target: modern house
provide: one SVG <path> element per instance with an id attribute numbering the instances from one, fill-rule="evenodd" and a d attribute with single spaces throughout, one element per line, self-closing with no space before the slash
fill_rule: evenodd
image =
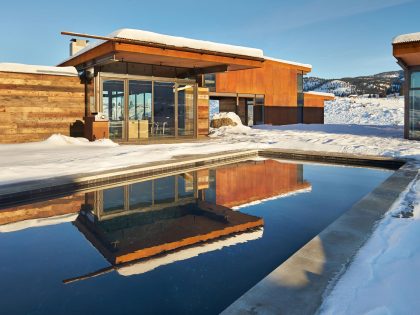
<path id="1" fill-rule="evenodd" d="M 404 90 L 405 103 L 404 130 L 404 137 L 408 139 L 420 139 L 420 32 L 418 33 L 405 34 L 395 37 L 392 44 L 393 46 L 393 54 L 404 71 L 405 75 Z"/>
<path id="2" fill-rule="evenodd" d="M 264 124 L 323 123 L 324 101 L 334 99 L 332 94 L 303 92 L 303 76 L 312 70 L 310 65 L 265 57 L 262 50 L 158 34 L 139 30 L 120 29 L 107 36 L 100 36 L 63 32 L 64 35 L 97 40 L 91 43 L 86 40 L 72 39 L 70 46 L 70 56 L 56 67 L 7 64 L 0 64 L 0 143 L 34 141 L 44 139 L 54 133 L 76 136 L 84 136 L 91 140 L 107 137 L 120 142 L 144 142 L 207 136 L 209 129 L 209 108 L 210 104 L 220 111 L 232 111 L 237 113 L 245 125 Z"/>

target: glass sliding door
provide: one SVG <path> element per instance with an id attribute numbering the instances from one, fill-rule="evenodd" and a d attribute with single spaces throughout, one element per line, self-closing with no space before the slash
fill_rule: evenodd
<path id="1" fill-rule="evenodd" d="M 125 135 L 125 130 L 124 126 L 125 120 L 124 116 L 125 114 L 124 82 L 123 80 L 104 80 L 102 86 L 102 102 L 103 110 L 104 114 L 108 117 L 109 121 L 109 134 L 111 139 L 115 139 L 120 140 L 124 139 Z"/>
<path id="2" fill-rule="evenodd" d="M 155 81 L 154 83 L 153 108 L 153 124 L 151 128 L 151 136 L 160 137 L 175 136 L 175 92 L 176 84 L 173 82 L 163 82 Z"/>
<path id="3" fill-rule="evenodd" d="M 194 87 L 191 85 L 178 85 L 177 91 L 178 109 L 178 136 L 194 136 Z"/>
<path id="4" fill-rule="evenodd" d="M 130 80 L 129 83 L 128 108 L 128 139 L 131 140 L 139 139 L 146 140 L 149 136 L 149 132 L 152 121 L 152 81 L 148 81 Z"/>

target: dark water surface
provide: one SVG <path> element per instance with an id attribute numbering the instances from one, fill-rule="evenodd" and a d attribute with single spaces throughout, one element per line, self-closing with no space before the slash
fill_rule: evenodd
<path id="1" fill-rule="evenodd" d="M 214 169 L 197 171 L 143 182 L 126 184 L 117 187 L 7 208 L 0 210 L 0 306 L 0 314 L 217 314 L 257 283 L 365 195 L 390 176 L 393 172 L 361 168 L 283 163 L 271 160 L 238 163 Z M 234 211 L 230 209 L 245 203 L 254 203 Z M 156 256 L 159 251 L 177 248 L 169 253 Z M 254 201 L 273 198 L 259 203 Z"/>

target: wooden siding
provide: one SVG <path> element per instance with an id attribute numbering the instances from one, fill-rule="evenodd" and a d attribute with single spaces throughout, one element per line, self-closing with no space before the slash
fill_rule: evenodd
<path id="1" fill-rule="evenodd" d="M 84 115 L 85 101 L 84 86 L 77 77 L 48 75 L 42 74 L 14 73 L 0 72 L 0 143 L 7 143 L 37 141 L 45 139 L 56 132 L 65 135 L 75 135 L 80 136 L 83 131 L 83 125 L 82 120 Z"/>
<path id="2" fill-rule="evenodd" d="M 269 60 L 265 60 L 262 68 L 220 73 L 216 75 L 216 92 L 221 93 L 265 94 L 265 106 L 284 106 L 289 107 L 297 106 L 297 74 L 299 70 L 296 66 L 281 63 Z"/>
<path id="3" fill-rule="evenodd" d="M 197 111 L 197 131 L 198 136 L 207 136 L 209 132 L 209 92 L 208 88 L 198 88 Z"/>

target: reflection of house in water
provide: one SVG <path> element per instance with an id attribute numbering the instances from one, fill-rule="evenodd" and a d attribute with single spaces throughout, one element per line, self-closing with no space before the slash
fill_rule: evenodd
<path id="1" fill-rule="evenodd" d="M 120 264 L 154 256 L 162 253 L 239 233 L 262 226 L 263 220 L 257 217 L 234 211 L 225 207 L 206 202 L 203 198 L 202 189 L 207 187 L 208 171 L 198 171 L 185 174 L 145 181 L 86 194 L 86 202 L 75 224 L 86 237 L 104 256 L 111 264 Z"/>
<path id="2" fill-rule="evenodd" d="M 84 201 L 84 194 L 76 194 L 68 196 L 54 199 L 16 206 L 4 208 L 0 210 L 0 232 L 10 232 L 20 230 L 31 227 L 42 226 L 73 221 L 76 217 Z"/>
<path id="3" fill-rule="evenodd" d="M 212 181 L 210 190 L 206 192 L 206 200 L 211 200 L 215 203 L 229 208 L 256 201 L 309 189 L 311 185 L 303 179 L 303 165 L 299 164 L 283 163 L 273 160 L 264 160 L 260 161 L 251 161 L 229 165 L 212 170 L 211 175 Z"/>
<path id="4" fill-rule="evenodd" d="M 310 184 L 303 179 L 303 169 L 301 165 L 282 163 L 270 160 L 248 161 L 211 169 L 198 170 L 187 173 L 131 183 L 87 193 L 83 195 L 74 195 L 3 210 L 0 214 L 0 231 L 4 226 L 8 232 L 17 228 L 10 228 L 10 223 L 25 227 L 35 226 L 27 223 L 36 220 L 39 226 L 63 215 L 79 213 L 74 224 L 112 265 L 107 270 L 117 269 L 120 274 L 127 275 L 146 272 L 161 265 L 190 258 L 202 253 L 253 240 L 262 236 L 263 219 L 237 211 L 232 211 L 230 207 L 310 188 Z M 68 281 L 78 280 L 86 276 L 82 276 Z M 76 214 L 70 219 L 75 220 Z"/>

